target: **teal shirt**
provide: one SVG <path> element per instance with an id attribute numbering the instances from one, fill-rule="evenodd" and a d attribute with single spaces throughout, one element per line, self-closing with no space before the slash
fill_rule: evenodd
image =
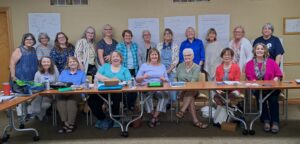
<path id="1" fill-rule="evenodd" d="M 131 75 L 128 69 L 122 66 L 121 67 L 119 71 L 120 72 L 112 72 L 111 68 L 111 64 L 105 63 L 98 71 L 98 73 L 106 77 L 111 78 L 116 78 L 122 81 L 127 81 L 131 79 Z"/>

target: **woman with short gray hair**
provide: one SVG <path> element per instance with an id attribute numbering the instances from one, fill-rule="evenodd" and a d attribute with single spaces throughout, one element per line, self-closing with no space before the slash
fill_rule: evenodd
<path id="1" fill-rule="evenodd" d="M 53 45 L 49 44 L 50 38 L 47 33 L 41 32 L 40 34 L 39 32 L 38 39 L 39 43 L 40 43 L 36 48 L 36 53 L 39 61 L 42 58 L 40 57 L 47 56 L 49 57 L 50 55 L 50 51 L 53 49 Z"/>
<path id="2" fill-rule="evenodd" d="M 284 55 L 284 50 L 282 45 L 278 37 L 274 36 L 273 34 L 274 30 L 274 26 L 270 23 L 267 23 L 263 25 L 262 30 L 262 36 L 257 38 L 254 42 L 253 45 L 254 46 L 258 43 L 262 43 L 266 45 L 268 47 L 270 56 L 269 57 L 274 60 L 275 60 L 279 66 L 282 58 L 283 53 Z"/>
<path id="3" fill-rule="evenodd" d="M 199 65 L 193 62 L 194 56 L 194 54 L 193 49 L 189 48 L 184 48 L 183 53 L 184 62 L 180 63 L 176 70 L 176 77 L 177 81 L 191 82 L 195 82 L 199 81 L 199 77 L 200 69 Z M 183 97 L 183 102 L 182 107 L 181 107 L 179 112 L 176 113 L 177 118 L 181 118 L 180 119 L 184 117 L 184 114 L 187 108 L 189 108 L 189 111 L 192 116 L 194 126 L 199 128 L 204 129 L 208 127 L 208 125 L 200 121 L 197 117 L 195 106 L 195 98 L 199 92 L 195 91 L 182 91 L 180 95 L 181 96 Z"/>
<path id="4" fill-rule="evenodd" d="M 151 41 L 151 34 L 149 30 L 143 30 L 142 33 L 143 42 L 142 43 L 138 50 L 138 62 L 140 67 L 143 63 L 147 62 L 147 57 L 148 53 L 151 48 L 156 48 L 156 44 L 155 43 Z"/>

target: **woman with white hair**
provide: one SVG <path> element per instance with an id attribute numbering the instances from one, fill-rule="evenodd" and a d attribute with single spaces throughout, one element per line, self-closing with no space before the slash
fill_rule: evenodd
<path id="1" fill-rule="evenodd" d="M 142 37 L 144 41 L 143 42 L 138 50 L 139 51 L 138 54 L 138 62 L 140 67 L 143 63 L 147 62 L 147 56 L 149 52 L 150 49 L 152 48 L 156 48 L 156 44 L 155 43 L 151 41 L 151 34 L 149 30 L 143 30 L 142 33 Z"/>
<path id="2" fill-rule="evenodd" d="M 110 54 L 115 50 L 118 43 L 114 38 L 113 40 L 113 30 L 111 25 L 107 24 L 103 26 L 102 33 L 103 39 L 102 39 L 98 42 L 96 48 L 97 46 L 98 59 L 101 66 L 105 64 L 103 63 L 109 63 L 110 61 Z"/>
<path id="3" fill-rule="evenodd" d="M 179 65 L 176 70 L 176 77 L 177 81 L 194 82 L 199 81 L 199 76 L 200 68 L 197 64 L 193 62 L 194 56 L 194 54 L 193 49 L 189 48 L 187 48 L 183 50 L 183 54 L 184 62 L 180 64 Z M 194 126 L 199 128 L 204 129 L 208 127 L 208 125 L 200 121 L 197 117 L 196 111 L 195 108 L 195 97 L 197 96 L 198 92 L 196 91 L 183 91 L 182 90 L 181 95 L 183 98 L 183 102 L 182 107 L 181 107 L 179 112 L 175 113 L 178 118 L 183 118 L 184 116 L 184 114 L 187 108 L 189 108 L 189 111 L 192 116 Z"/>
<path id="4" fill-rule="evenodd" d="M 94 76 L 95 75 L 97 71 L 96 62 L 95 40 L 95 30 L 93 27 L 89 26 L 85 29 L 85 30 L 80 40 L 77 41 L 75 48 L 75 56 L 78 60 L 80 64 L 81 68 L 82 72 L 83 71 L 88 75 Z"/>
<path id="5" fill-rule="evenodd" d="M 50 52 L 53 48 L 53 45 L 49 44 L 50 38 L 47 33 L 41 32 L 38 36 L 38 40 L 40 44 L 36 47 L 36 53 L 39 61 L 42 58 L 40 57 L 46 56 L 50 56 Z"/>
<path id="6" fill-rule="evenodd" d="M 244 71 L 244 69 L 247 62 L 252 59 L 253 56 L 252 51 L 252 46 L 250 42 L 246 37 L 245 39 L 245 31 L 243 27 L 241 26 L 236 26 L 233 31 L 233 39 L 231 40 L 229 44 L 229 48 L 231 48 L 234 52 L 233 62 L 239 65 L 242 74 Z"/>
<path id="7" fill-rule="evenodd" d="M 274 29 L 273 25 L 271 23 L 267 23 L 263 25 L 262 30 L 262 36 L 257 38 L 254 42 L 253 45 L 254 46 L 258 43 L 262 43 L 266 45 L 268 47 L 269 53 L 269 57 L 274 60 L 275 60 L 279 66 L 282 58 L 283 53 L 284 55 L 284 50 L 282 45 L 278 37 L 277 37 L 273 35 Z"/>

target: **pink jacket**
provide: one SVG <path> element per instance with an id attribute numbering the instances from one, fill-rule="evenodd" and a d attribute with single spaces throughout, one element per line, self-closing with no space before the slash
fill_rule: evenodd
<path id="1" fill-rule="evenodd" d="M 268 57 L 266 64 L 266 69 L 264 77 L 264 80 L 272 80 L 276 77 L 282 78 L 282 73 L 277 63 L 273 60 L 269 58 Z M 251 60 L 247 62 L 245 69 L 246 76 L 247 80 L 252 80 L 250 81 L 257 80 L 257 78 L 255 72 L 254 60 Z M 259 63 L 258 65 L 261 70 L 262 63 Z"/>

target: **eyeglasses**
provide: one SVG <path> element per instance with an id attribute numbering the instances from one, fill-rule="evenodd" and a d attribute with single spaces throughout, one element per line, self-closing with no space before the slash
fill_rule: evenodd
<path id="1" fill-rule="evenodd" d="M 63 36 L 62 37 L 58 37 L 58 39 L 62 39 L 66 37 Z"/>
<path id="2" fill-rule="evenodd" d="M 33 39 L 25 39 L 25 41 L 33 41 Z"/>
<path id="3" fill-rule="evenodd" d="M 193 55 L 191 54 L 188 54 L 184 55 L 184 57 L 191 56 Z"/>
<path id="4" fill-rule="evenodd" d="M 103 29 L 107 31 L 111 30 L 113 29 Z"/>
<path id="5" fill-rule="evenodd" d="M 94 34 L 94 32 L 85 32 L 88 34 Z"/>

